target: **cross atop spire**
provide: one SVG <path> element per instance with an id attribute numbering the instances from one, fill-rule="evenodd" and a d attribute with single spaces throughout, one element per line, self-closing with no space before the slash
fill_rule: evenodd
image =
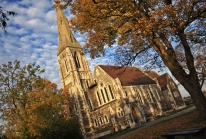
<path id="1" fill-rule="evenodd" d="M 68 0 L 66 4 L 62 5 L 64 4 L 60 4 L 60 0 L 55 0 L 54 2 L 56 3 L 51 7 L 53 8 L 57 8 L 57 7 L 61 9 L 66 9 L 69 4 L 71 1 L 72 0 Z"/>
<path id="2" fill-rule="evenodd" d="M 60 3 L 60 0 L 55 0 L 55 4 L 52 7 L 56 9 L 57 23 L 58 32 L 59 42 L 58 50 L 57 55 L 58 55 L 67 47 L 80 48 L 82 49 L 81 45 L 77 41 L 74 37 L 70 29 L 68 21 L 63 11 L 68 5 L 69 3 L 68 1 L 66 5 L 65 3 L 64 5 Z"/>

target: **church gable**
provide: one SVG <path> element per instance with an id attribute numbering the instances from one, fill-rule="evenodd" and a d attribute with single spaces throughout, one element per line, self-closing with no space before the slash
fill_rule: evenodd
<path id="1" fill-rule="evenodd" d="M 161 91 L 167 90 L 167 83 L 168 85 L 167 78 L 167 74 L 166 73 L 161 75 L 157 78 L 159 84 L 161 88 Z"/>
<path id="2" fill-rule="evenodd" d="M 97 78 L 99 79 L 111 81 L 111 80 L 115 78 L 113 78 L 106 72 L 104 72 L 106 71 L 101 68 L 101 65 L 97 65 L 95 68 L 94 73 L 94 78 L 98 79 Z"/>
<path id="3" fill-rule="evenodd" d="M 151 78 L 157 81 L 161 89 L 161 91 L 164 91 L 168 89 L 167 87 L 168 81 L 167 79 L 168 75 L 169 74 L 165 73 L 161 75 L 160 75 L 154 71 L 145 71 L 145 74 L 149 76 Z"/>

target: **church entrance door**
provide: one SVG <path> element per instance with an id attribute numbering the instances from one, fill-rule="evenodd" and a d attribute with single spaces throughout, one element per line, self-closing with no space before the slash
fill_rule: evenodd
<path id="1" fill-rule="evenodd" d="M 136 108 L 132 107 L 132 113 L 135 123 L 139 123 L 139 120 L 141 116 L 140 111 Z"/>

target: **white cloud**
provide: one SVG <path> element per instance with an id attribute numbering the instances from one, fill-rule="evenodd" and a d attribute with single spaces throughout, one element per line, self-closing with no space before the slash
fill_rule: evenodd
<path id="1" fill-rule="evenodd" d="M 31 28 L 35 27 L 35 28 L 40 25 L 41 25 L 41 21 L 42 22 L 40 19 L 36 18 L 35 19 L 31 19 L 27 21 L 28 26 L 33 27 Z"/>
<path id="2" fill-rule="evenodd" d="M 10 26 L 7 28 L 8 33 L 9 32 L 13 32 L 13 34 L 19 35 L 23 35 L 29 32 L 23 28 L 18 28 Z"/>
<path id="3" fill-rule="evenodd" d="M 40 9 L 36 7 L 32 7 L 28 9 L 27 10 L 26 12 L 28 16 L 29 14 L 30 18 L 36 18 L 37 17 L 41 18 L 42 16 L 43 14 L 44 16 L 44 11 L 40 10 L 38 10 Z"/>
<path id="4" fill-rule="evenodd" d="M 3 1 L 3 7 L 6 7 L 6 10 L 9 10 L 17 12 L 17 16 L 13 17 L 10 17 L 7 28 L 8 34 L 5 36 L 1 33 L 0 41 L 2 45 L 0 45 L 0 65 L 9 61 L 20 60 L 22 65 L 30 63 L 36 62 L 36 64 L 42 66 L 40 67 L 46 69 L 46 71 L 43 75 L 52 81 L 54 80 L 57 84 L 60 84 L 57 62 L 57 58 L 56 56 L 58 39 L 57 35 L 57 31 L 55 9 L 51 8 L 53 1 L 48 0 L 34 1 L 25 0 L 21 0 L 14 3 L 7 1 Z"/>
<path id="5" fill-rule="evenodd" d="M 56 14 L 54 9 L 49 11 L 48 11 L 45 16 L 45 18 L 46 20 L 54 23 L 55 21 L 56 23 Z"/>
<path id="6" fill-rule="evenodd" d="M 6 8 L 6 10 L 10 10 L 16 12 L 18 16 L 11 17 L 13 16 L 8 17 L 10 18 L 7 29 L 8 33 L 6 36 L 2 33 L 0 35 L 0 65 L 9 61 L 20 60 L 22 65 L 36 62 L 36 65 L 40 65 L 44 69 L 47 71 L 42 76 L 58 84 L 59 87 L 61 87 L 57 61 L 57 55 L 58 41 L 55 9 L 51 8 L 52 4 L 53 4 L 53 0 L 19 0 L 14 2 L 8 1 L 3 1 L 1 6 Z M 84 41 L 85 37 L 85 34 L 83 35 L 78 32 L 73 34 L 82 46 L 86 45 Z M 105 57 L 103 61 L 102 58 L 97 58 L 96 61 L 97 64 L 104 64 L 103 62 L 109 61 Z M 88 57 L 89 64 L 92 69 L 94 66 L 94 60 Z M 69 14 L 69 10 L 65 10 L 68 20 L 73 16 Z"/>

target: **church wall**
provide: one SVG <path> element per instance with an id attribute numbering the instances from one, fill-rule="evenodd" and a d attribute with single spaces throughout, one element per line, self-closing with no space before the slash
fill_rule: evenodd
<path id="1" fill-rule="evenodd" d="M 132 87 L 135 88 L 132 90 L 137 90 L 134 92 L 141 92 L 139 94 L 141 94 L 142 102 L 144 105 L 145 111 L 148 115 L 152 116 L 151 115 L 155 116 L 158 115 L 162 115 L 163 112 L 168 110 L 172 109 L 172 106 L 174 102 L 172 102 L 169 94 L 168 91 L 164 91 L 162 92 L 160 88 L 157 84 L 152 84 L 148 85 L 144 85 Z M 137 98 L 139 93 L 136 93 Z"/>
<path id="2" fill-rule="evenodd" d="M 150 116 L 154 116 L 158 115 L 162 113 L 162 109 L 161 104 L 158 99 L 160 98 L 156 98 L 160 95 L 156 94 L 159 92 L 152 92 L 158 90 L 158 88 L 156 84 L 153 85 L 145 85 L 129 86 L 125 86 L 123 87 L 125 92 L 127 92 L 127 97 L 128 97 L 130 102 L 137 102 L 144 108 L 144 112 L 148 117 Z"/>
<path id="3" fill-rule="evenodd" d="M 93 127 L 96 133 L 102 132 L 113 129 L 112 127 L 113 127 L 111 120 L 112 115 L 111 114 L 109 110 L 109 105 L 106 105 L 92 112 L 91 115 L 92 115 Z M 112 103 L 110 106 L 112 107 Z"/>
<path id="4" fill-rule="evenodd" d="M 94 77 L 97 82 L 97 86 L 96 93 L 96 97 L 99 101 L 99 106 L 105 105 L 106 104 L 116 99 L 120 99 L 122 96 L 122 90 L 120 82 L 117 81 L 119 80 L 114 79 L 111 77 L 106 73 L 98 66 L 96 68 L 95 66 Z"/>
<path id="5" fill-rule="evenodd" d="M 168 93 L 169 93 L 171 98 L 172 98 L 174 102 L 173 102 L 175 106 L 174 110 L 175 109 L 178 109 L 178 107 L 185 107 L 185 103 L 184 102 L 177 86 L 174 81 L 173 81 L 169 75 L 167 76 L 168 78 L 168 84 L 167 82 Z"/>
<path id="6" fill-rule="evenodd" d="M 173 110 L 171 109 L 175 108 L 175 103 L 172 95 L 168 89 L 161 92 L 163 93 L 166 103 L 166 107 L 164 111 Z"/>
<path id="7" fill-rule="evenodd" d="M 91 112 L 91 116 L 92 118 L 94 131 L 97 133 L 103 133 L 107 130 L 111 131 L 111 133 L 114 132 L 125 129 L 125 128 L 134 126 L 135 123 L 132 123 L 131 116 L 128 111 L 131 111 L 129 107 L 127 105 L 125 100 L 126 98 L 124 94 L 124 91 L 119 80 L 120 79 L 114 79 L 112 78 L 106 73 L 97 67 L 95 69 L 95 79 L 97 83 L 97 85 L 91 89 L 93 93 L 89 93 L 91 94 L 90 96 L 92 100 L 95 104 L 95 110 Z M 101 88 L 105 93 L 104 87 L 108 90 L 107 92 L 109 92 L 109 88 L 108 89 L 109 84 L 111 88 L 113 93 L 113 99 L 109 99 L 109 102 L 105 95 L 105 101 L 107 102 L 101 104 L 98 100 L 97 91 L 101 92 Z M 108 98 L 112 98 L 112 96 L 108 94 Z M 104 101 L 102 96 L 100 101 Z M 108 119 L 108 120 L 105 119 L 109 118 Z M 107 118 L 104 117 L 106 116 Z"/>
<path id="8" fill-rule="evenodd" d="M 118 100 L 108 103 L 96 110 L 91 113 L 92 116 L 93 126 L 95 133 L 99 133 L 107 131 L 105 130 L 110 130 L 112 134 L 112 132 L 116 132 L 120 130 L 130 127 L 135 125 L 132 125 L 131 114 L 131 110 L 127 111 L 129 107 L 126 104 L 124 99 L 121 100 Z M 134 122 L 133 124 L 135 124 Z"/>

